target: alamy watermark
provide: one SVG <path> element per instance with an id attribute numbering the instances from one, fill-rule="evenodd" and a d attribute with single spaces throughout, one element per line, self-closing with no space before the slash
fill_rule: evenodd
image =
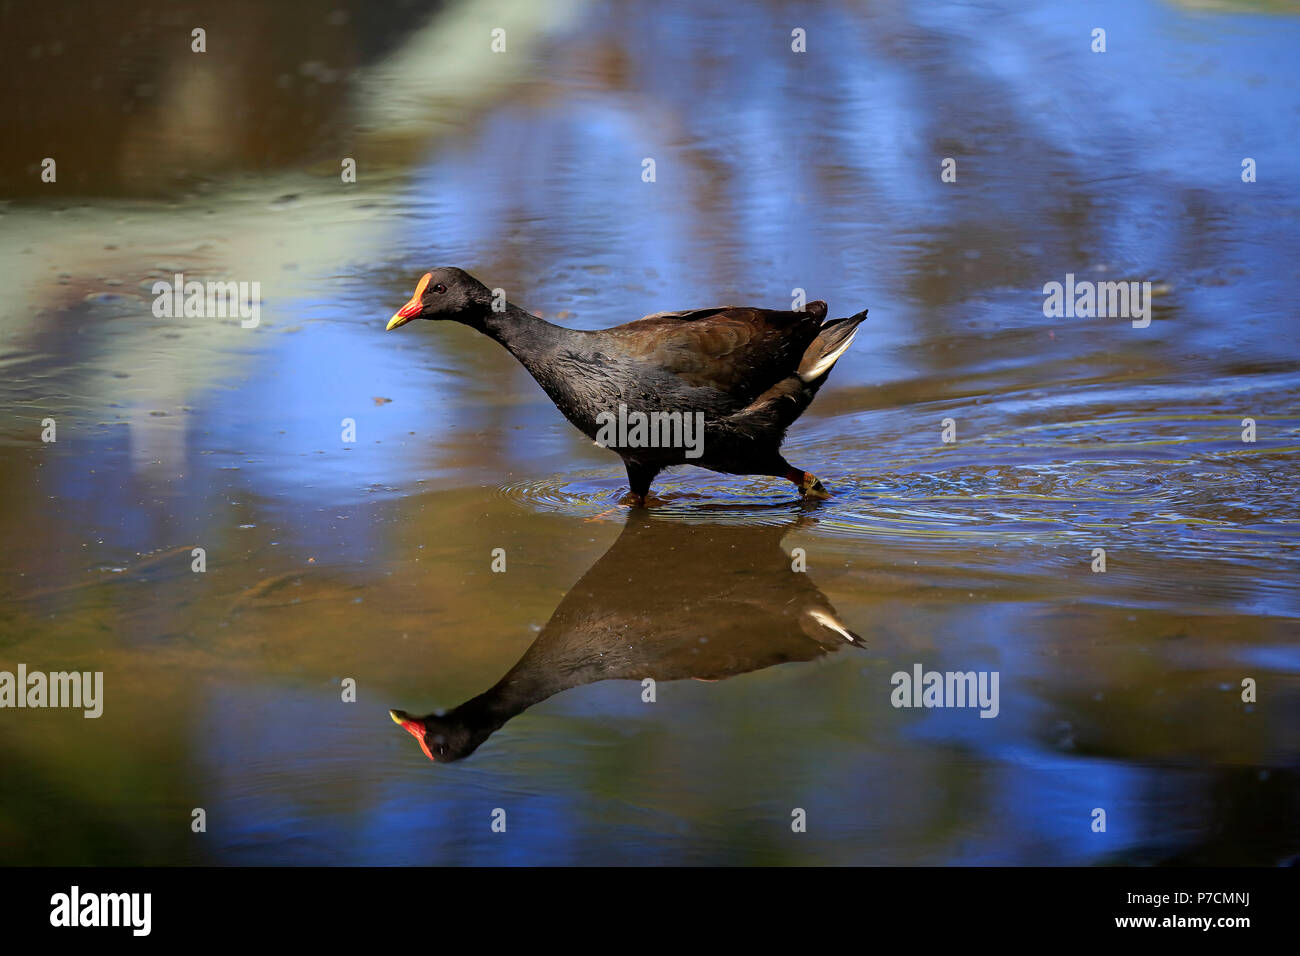
<path id="1" fill-rule="evenodd" d="M 82 893 L 78 885 L 72 885 L 68 893 L 57 893 L 51 896 L 50 925 L 54 927 L 130 927 L 134 936 L 148 936 L 151 931 L 151 893 Z"/>
<path id="2" fill-rule="evenodd" d="M 995 718 L 1000 713 L 999 692 L 999 671 L 940 672 L 936 671 L 924 671 L 922 663 L 915 663 L 911 672 L 897 671 L 891 675 L 891 684 L 895 687 L 891 694 L 891 705 L 896 708 L 980 708 L 980 718 Z"/>
<path id="3" fill-rule="evenodd" d="M 83 708 L 83 717 L 89 719 L 101 717 L 103 707 L 103 672 L 28 672 L 26 664 L 19 663 L 16 672 L 0 671 L 0 707 L 35 708 Z"/>
<path id="4" fill-rule="evenodd" d="M 254 328 L 259 324 L 261 303 L 260 282 L 210 281 L 204 283 L 193 279 L 186 281 L 183 274 L 176 273 L 173 282 L 159 280 L 153 283 L 151 291 L 155 297 L 152 309 L 154 316 L 161 318 L 195 317 L 200 318 L 240 317 L 241 328 Z"/>
<path id="5" fill-rule="evenodd" d="M 1066 273 L 1065 283 L 1050 281 L 1043 286 L 1044 301 L 1042 314 L 1049 318 L 1073 317 L 1130 318 L 1134 328 L 1147 328 L 1151 321 L 1152 282 L 1148 281 L 1138 282 L 1115 281 L 1095 282 L 1088 280 L 1076 281 L 1074 273 Z"/>
<path id="6" fill-rule="evenodd" d="M 628 409 L 625 403 L 619 403 L 618 412 L 604 411 L 597 414 L 596 419 L 599 427 L 595 440 L 598 446 L 610 448 L 685 448 L 685 458 L 700 458 L 703 453 L 704 431 L 704 412 L 644 412 Z"/>

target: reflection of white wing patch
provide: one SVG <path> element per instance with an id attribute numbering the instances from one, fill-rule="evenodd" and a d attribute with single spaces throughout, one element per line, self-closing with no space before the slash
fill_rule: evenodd
<path id="1" fill-rule="evenodd" d="M 806 614 L 822 626 L 835 632 L 848 642 L 856 644 L 860 643 L 855 635 L 846 629 L 843 625 L 827 612 L 819 609 L 809 609 Z"/>

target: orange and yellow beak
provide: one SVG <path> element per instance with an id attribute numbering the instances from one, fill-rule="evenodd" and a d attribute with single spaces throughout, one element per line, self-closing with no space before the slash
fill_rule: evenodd
<path id="1" fill-rule="evenodd" d="M 431 760 L 435 760 L 425 740 L 427 731 L 422 721 L 413 718 L 401 710 L 389 710 L 390 718 L 410 733 L 418 742 L 425 755 Z"/>
<path id="2" fill-rule="evenodd" d="M 390 331 L 403 325 L 419 315 L 423 308 L 422 296 L 432 278 L 431 273 L 426 273 L 420 280 L 412 297 L 405 305 L 394 314 L 387 324 L 386 331 Z"/>

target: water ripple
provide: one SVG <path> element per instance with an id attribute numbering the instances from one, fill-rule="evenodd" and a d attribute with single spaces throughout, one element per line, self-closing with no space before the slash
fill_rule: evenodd
<path id="1" fill-rule="evenodd" d="M 1229 453 L 1184 439 L 1162 449 L 1185 457 L 1151 458 L 1138 439 L 1117 445 L 1117 458 L 1099 459 L 1088 440 L 1091 422 L 1059 430 L 1057 442 L 1045 445 L 1040 428 L 1025 428 L 1021 437 L 1033 433 L 1032 453 L 1008 455 L 1015 463 L 989 464 L 989 445 L 976 442 L 906 458 L 868 457 L 864 447 L 831 443 L 802 446 L 794 460 L 817 462 L 817 471 L 834 496 L 826 502 L 801 501 L 788 483 L 774 479 L 719 475 L 687 467 L 666 472 L 655 481 L 650 506 L 655 518 L 686 521 L 734 520 L 775 525 L 800 516 L 812 519 L 813 533 L 850 539 L 883 539 L 938 544 L 998 540 L 1047 544 L 1074 541 L 1140 541 L 1143 546 L 1186 555 L 1257 556 L 1264 551 L 1291 553 L 1300 545 L 1300 520 L 1292 503 L 1295 461 L 1288 448 Z M 585 518 L 613 518 L 628 507 L 623 471 L 617 466 L 529 480 L 502 486 L 498 493 L 526 509 Z M 996 445 L 1015 444 L 1013 432 L 999 433 Z M 1095 423 L 1112 431 L 1115 422 Z"/>

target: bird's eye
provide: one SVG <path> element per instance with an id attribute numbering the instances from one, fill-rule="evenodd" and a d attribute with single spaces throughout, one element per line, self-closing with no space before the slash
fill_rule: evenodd
<path id="1" fill-rule="evenodd" d="M 445 285 L 441 283 L 434 284 L 433 291 L 439 294 L 444 294 L 447 290 Z"/>

